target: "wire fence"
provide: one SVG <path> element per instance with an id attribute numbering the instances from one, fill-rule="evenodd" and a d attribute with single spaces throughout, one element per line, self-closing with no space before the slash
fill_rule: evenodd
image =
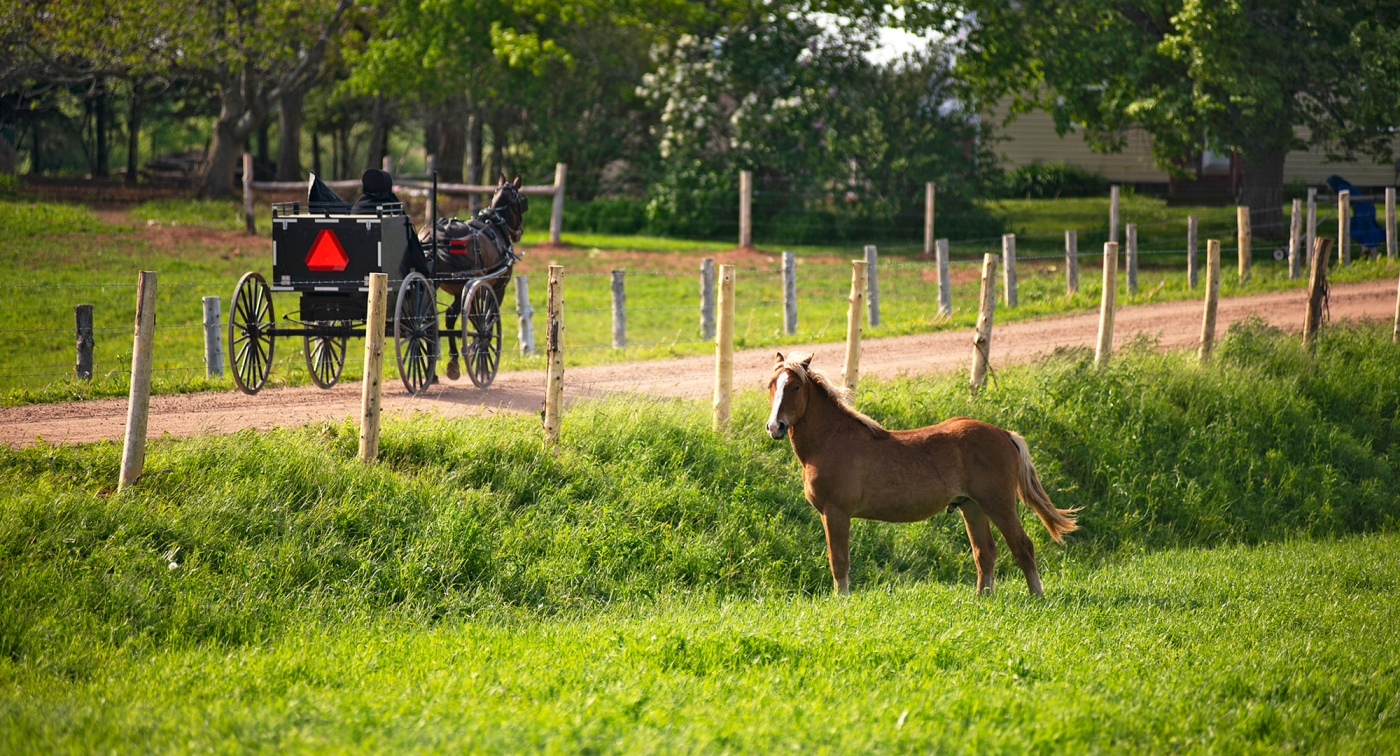
<path id="1" fill-rule="evenodd" d="M 136 283 L 132 281 L 46 282 L 0 285 L 0 306 L 12 316 L 0 331 L 0 389 L 9 404 L 77 398 L 112 398 L 112 403 L 97 402 L 80 417 L 109 420 L 126 414 L 116 408 L 127 390 L 131 371 Z M 573 365 L 704 354 L 714 349 L 713 335 L 706 332 L 706 301 L 699 266 L 689 270 L 623 270 L 624 307 L 613 306 L 613 271 L 564 271 L 562 350 Z M 842 340 L 846 332 L 852 271 L 848 258 L 864 258 L 862 246 L 826 247 L 799 255 L 792 270 L 795 300 L 789 301 L 781 259 L 738 257 L 734 334 L 737 348 Z M 1002 254 L 1003 235 L 949 241 L 948 276 L 942 277 L 938 261 L 921 258 L 923 244 L 888 244 L 877 247 L 875 288 L 862 318 L 871 337 L 971 326 L 976 315 L 982 255 Z M 153 372 L 156 394 L 233 387 L 228 322 L 236 280 L 176 281 L 159 283 Z M 1097 271 L 1103 258 L 1096 247 L 1108 236 L 1107 223 L 1079 231 L 1078 266 L 1085 270 L 1077 293 L 1066 292 L 1063 232 L 1014 234 L 1020 275 L 1016 316 L 1092 309 L 1100 296 Z M 1187 288 L 1186 218 L 1134 223 L 1137 235 L 1148 231 L 1156 245 L 1136 248 L 1136 258 L 1152 260 L 1135 296 L 1120 275 L 1120 305 L 1181 293 Z M 215 395 L 199 405 L 209 411 L 234 410 L 254 402 L 265 407 L 298 407 L 312 412 L 354 403 L 357 389 L 347 386 L 314 396 L 301 391 L 292 398 Z M 307 362 L 318 335 L 276 337 L 271 366 L 272 386 L 296 386 L 312 382 Z M 503 370 L 540 369 L 542 344 L 526 355 L 516 337 L 519 313 L 509 291 L 501 301 Z M 341 322 L 300 318 L 299 292 L 270 278 L 279 328 Z M 448 294 L 439 290 L 439 376 L 453 348 L 464 350 L 463 317 L 447 330 Z M 92 304 L 90 380 L 75 374 L 84 336 L 76 330 L 74 306 Z M 1234 229 L 1219 224 L 1199 237 L 1196 252 L 1203 265 L 1207 236 L 1222 238 L 1222 260 L 1236 255 Z M 542 275 L 534 274 L 536 286 L 528 295 L 534 332 L 543 333 L 545 297 Z M 360 351 L 346 347 L 338 381 L 348 385 L 361 379 Z M 1320 237 L 1335 233 L 1335 209 L 1319 204 L 1314 227 Z M 389 323 L 386 350 L 386 385 L 397 380 L 393 323 Z M 351 297 L 367 289 L 363 280 L 317 281 L 317 286 L 342 289 Z M 219 296 L 219 320 L 205 323 L 204 297 Z M 213 370 L 206 360 L 209 337 L 217 344 L 223 370 Z M 940 310 L 940 291 L 948 286 L 951 311 Z M 411 397 L 409 406 L 428 406 L 429 394 Z M 1119 245 L 1126 245 L 1127 222 L 1118 227 Z M 787 321 L 789 309 L 796 309 L 795 328 Z M 1249 282 L 1228 293 L 1248 293 Z M 1120 265 L 1127 266 L 1125 250 L 1119 253 Z"/>

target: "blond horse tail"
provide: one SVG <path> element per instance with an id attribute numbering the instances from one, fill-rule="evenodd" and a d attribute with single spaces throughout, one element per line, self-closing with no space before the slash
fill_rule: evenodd
<path id="1" fill-rule="evenodd" d="M 1060 509 L 1056 508 L 1043 488 L 1031 459 L 1027 443 L 1022 436 L 1014 432 L 1008 432 L 1017 449 L 1019 456 L 1019 468 L 1018 491 L 1020 497 L 1037 515 L 1055 541 L 1063 543 L 1063 535 L 1078 529 L 1074 516 L 1078 509 Z"/>

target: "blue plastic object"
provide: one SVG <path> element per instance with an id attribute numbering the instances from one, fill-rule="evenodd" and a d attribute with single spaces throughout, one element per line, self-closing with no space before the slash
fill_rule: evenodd
<path id="1" fill-rule="evenodd" d="M 1374 202 L 1352 202 L 1351 206 L 1352 216 L 1349 228 L 1350 237 L 1363 247 L 1377 247 L 1385 242 L 1385 231 L 1378 223 Z M 1338 175 L 1333 175 L 1326 180 L 1327 185 L 1336 192 L 1347 191 L 1356 193 L 1354 186 Z"/>

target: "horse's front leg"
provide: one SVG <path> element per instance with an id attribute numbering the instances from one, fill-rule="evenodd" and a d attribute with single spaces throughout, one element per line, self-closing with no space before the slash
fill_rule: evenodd
<path id="1" fill-rule="evenodd" d="M 449 379 L 456 380 L 460 378 L 460 370 L 458 360 L 458 352 L 456 336 L 456 327 L 458 315 L 462 312 L 463 298 L 462 293 L 458 291 L 445 313 L 445 323 L 449 347 L 449 361 L 446 368 L 446 374 Z"/>
<path id="2" fill-rule="evenodd" d="M 849 569 L 849 547 L 850 517 L 834 507 L 827 506 L 822 514 L 827 541 L 830 568 L 833 578 L 835 592 L 839 595 L 849 595 L 848 573 Z"/>

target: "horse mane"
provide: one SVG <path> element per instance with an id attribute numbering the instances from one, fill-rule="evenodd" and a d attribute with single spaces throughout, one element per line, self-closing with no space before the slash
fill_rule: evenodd
<path id="1" fill-rule="evenodd" d="M 801 353 L 791 353 L 779 366 L 792 371 L 805 381 L 809 380 L 814 385 L 826 393 L 840 410 L 873 431 L 886 432 L 883 426 L 875 420 L 857 410 L 852 403 L 852 391 L 833 383 L 822 371 L 808 367 L 803 364 L 811 356 Z"/>

